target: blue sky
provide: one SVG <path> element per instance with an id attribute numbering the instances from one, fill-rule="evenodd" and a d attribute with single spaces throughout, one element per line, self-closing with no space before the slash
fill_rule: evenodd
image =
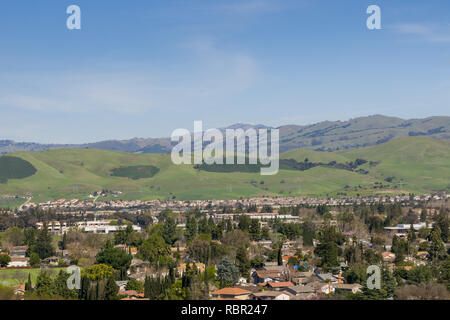
<path id="1" fill-rule="evenodd" d="M 259 123 L 275 126 L 286 124 L 308 124 L 325 120 L 346 120 L 355 117 L 376 114 L 413 118 L 450 114 L 450 2 L 446 0 L 435 1 L 365 0 L 328 1 L 320 0 L 189 0 L 110 0 L 39 0 L 2 0 L 0 7 L 0 139 L 63 143 L 77 143 L 103 140 L 169 136 L 175 128 L 193 129 L 193 120 L 203 120 L 205 127 L 222 127 L 236 122 Z M 372 4 L 380 5 L 382 15 L 382 30 L 369 31 L 366 27 L 366 8 Z M 66 8 L 74 3 L 82 9 L 82 30 L 67 30 L 66 25 Z"/>

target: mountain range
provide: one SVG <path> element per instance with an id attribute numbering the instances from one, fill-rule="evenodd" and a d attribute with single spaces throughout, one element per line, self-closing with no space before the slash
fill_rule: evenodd
<path id="1" fill-rule="evenodd" d="M 333 151 L 353 149 L 381 144 L 396 138 L 411 136 L 425 136 L 443 140 L 450 140 L 450 116 L 438 116 L 421 119 L 411 119 L 407 120 L 399 118 L 379 115 L 351 119 L 347 121 L 326 121 L 308 125 L 286 125 L 278 127 L 280 131 L 280 152 L 285 152 L 294 149 L 301 148 L 319 151 Z M 136 153 L 169 153 L 174 145 L 169 138 L 135 138 L 127 140 L 111 140 L 82 144 L 46 144 L 19 142 L 8 140 L 0 140 L 0 153 L 9 153 L 21 151 L 27 151 L 34 152 L 55 149 L 67 148 L 76 149 L 95 149 Z M 221 129 L 222 130 L 228 129 L 271 128 L 263 125 L 255 125 L 238 123 Z"/>

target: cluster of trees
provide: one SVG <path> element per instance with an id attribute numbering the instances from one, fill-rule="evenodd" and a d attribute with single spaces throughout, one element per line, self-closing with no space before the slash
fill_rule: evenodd
<path id="1" fill-rule="evenodd" d="M 352 246 L 347 246 L 344 252 L 344 256 L 349 265 L 343 275 L 348 283 L 361 283 L 364 287 L 363 292 L 352 297 L 356 299 L 384 299 L 388 298 L 403 299 L 445 299 L 449 296 L 450 262 L 448 253 L 445 249 L 444 239 L 448 239 L 448 212 L 443 208 L 439 214 L 435 216 L 433 228 L 424 228 L 417 232 L 411 227 L 406 238 L 393 237 L 391 250 L 395 255 L 395 267 L 392 273 L 383 262 L 379 252 L 371 249 L 363 248 L 361 244 L 357 245 L 355 239 Z M 382 206 L 378 205 L 371 208 L 358 208 L 357 212 L 366 217 L 369 224 L 373 224 L 370 218 L 382 212 L 386 217 L 381 225 L 395 221 L 404 221 L 409 218 L 411 223 L 415 222 L 411 209 L 403 215 L 399 206 L 395 205 Z M 368 265 L 378 265 L 382 267 L 382 290 L 369 290 L 366 285 L 367 276 L 366 272 Z M 418 266 L 410 261 L 405 261 L 406 254 L 413 257 L 418 250 L 429 252 L 427 264 Z M 427 211 L 423 209 L 420 216 L 421 221 L 428 221 Z M 377 239 L 378 227 L 371 229 L 372 239 Z M 444 232 L 441 227 L 445 228 Z M 378 241 L 372 240 L 373 243 Z"/>
<path id="2" fill-rule="evenodd" d="M 343 245 L 346 240 L 344 236 L 332 226 L 325 226 L 317 232 L 318 240 L 319 242 L 314 251 L 315 254 L 321 258 L 319 262 L 318 261 L 318 266 L 322 268 L 326 271 L 330 271 L 339 266 L 338 256 L 342 255 L 342 250 L 339 246 Z"/>
<path id="3" fill-rule="evenodd" d="M 25 300 L 61 300 L 59 299 L 73 300 L 78 299 L 78 290 L 74 289 L 73 290 L 69 289 L 67 285 L 67 281 L 70 275 L 62 270 L 58 274 L 56 277 L 52 277 L 50 273 L 45 270 L 41 270 L 37 277 L 35 286 L 33 288 L 31 280 L 31 276 L 29 275 L 27 283 L 25 285 Z"/>
<path id="4" fill-rule="evenodd" d="M 144 289 L 144 297 L 154 300 L 195 300 L 208 299 L 210 290 L 212 286 L 219 287 L 233 286 L 238 282 L 240 274 L 239 268 L 234 264 L 230 258 L 226 256 L 217 264 L 217 268 L 213 265 L 206 267 L 205 271 L 200 271 L 196 264 L 187 264 L 184 272 L 180 279 L 176 280 L 173 267 L 169 269 L 169 274 L 165 276 L 146 277 L 143 287 Z"/>
<path id="5" fill-rule="evenodd" d="M 119 288 L 114 280 L 117 278 L 117 271 L 113 268 L 105 264 L 97 264 L 83 270 L 80 290 L 78 290 L 78 299 L 83 300 L 116 300 L 120 299 L 119 292 Z"/>

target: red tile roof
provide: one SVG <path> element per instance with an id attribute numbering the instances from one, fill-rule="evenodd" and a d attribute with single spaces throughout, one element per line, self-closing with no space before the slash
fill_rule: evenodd
<path id="1" fill-rule="evenodd" d="M 288 287 L 293 286 L 295 285 L 291 282 L 268 282 L 268 284 L 267 285 L 273 288 Z"/>
<path id="2" fill-rule="evenodd" d="M 252 292 L 239 288 L 222 288 L 224 289 L 217 290 L 212 293 L 214 295 L 238 295 L 249 294 Z"/>

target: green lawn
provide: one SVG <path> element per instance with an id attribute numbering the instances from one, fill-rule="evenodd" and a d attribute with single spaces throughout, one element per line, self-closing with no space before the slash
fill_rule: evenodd
<path id="1" fill-rule="evenodd" d="M 35 268 L 31 269 L 4 269 L 0 270 L 0 284 L 8 286 L 14 286 L 22 284 L 25 284 L 28 278 L 28 274 L 30 274 L 32 283 L 35 284 L 37 277 L 41 270 L 40 268 Z M 45 270 L 47 270 L 52 276 L 56 276 L 60 270 L 66 270 L 66 268 L 49 268 Z"/>

